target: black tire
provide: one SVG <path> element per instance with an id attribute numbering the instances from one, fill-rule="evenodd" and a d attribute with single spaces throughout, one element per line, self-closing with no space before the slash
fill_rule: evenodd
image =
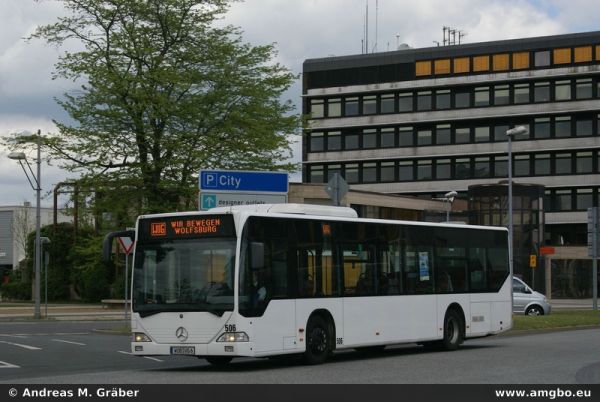
<path id="1" fill-rule="evenodd" d="M 304 354 L 304 360 L 307 364 L 314 365 L 323 363 L 327 359 L 331 352 L 332 348 L 332 332 L 327 322 L 320 316 L 317 315 L 310 318 L 307 325 L 306 336 L 306 350 Z"/>
<path id="2" fill-rule="evenodd" d="M 447 311 L 444 321 L 444 336 L 442 341 L 442 345 L 445 350 L 452 351 L 457 349 L 464 340 L 464 326 L 462 316 L 455 309 L 451 309 Z"/>
<path id="3" fill-rule="evenodd" d="M 225 356 L 207 356 L 205 358 L 207 362 L 216 367 L 222 367 L 226 366 L 232 361 L 233 357 Z"/>
<path id="4" fill-rule="evenodd" d="M 533 305 L 526 309 L 526 311 L 525 314 L 529 316 L 539 316 L 544 315 L 544 311 L 543 310 L 540 306 L 534 305 Z"/>

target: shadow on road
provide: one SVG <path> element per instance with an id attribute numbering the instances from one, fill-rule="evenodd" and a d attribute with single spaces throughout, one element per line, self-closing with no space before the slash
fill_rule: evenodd
<path id="1" fill-rule="evenodd" d="M 209 365 L 204 359 L 198 359 L 197 365 L 191 365 L 183 367 L 177 367 L 161 369 L 157 368 L 146 370 L 154 372 L 245 372 L 264 370 L 278 370 L 289 367 L 303 366 L 302 355 L 286 355 L 267 358 L 243 358 L 235 359 L 228 365 L 221 367 Z M 383 350 L 374 352 L 347 350 L 337 352 L 324 364 L 338 364 L 365 360 L 382 359 L 420 354 L 427 355 L 453 353 L 438 350 L 431 350 L 418 345 L 401 345 L 397 346 L 390 346 Z M 499 347 L 501 345 L 490 344 L 488 345 L 463 345 L 459 350 L 454 353 L 461 353 Z"/>

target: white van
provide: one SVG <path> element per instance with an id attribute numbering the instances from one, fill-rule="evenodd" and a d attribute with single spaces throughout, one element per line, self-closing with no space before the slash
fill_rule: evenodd
<path id="1" fill-rule="evenodd" d="M 542 294 L 533 290 L 520 279 L 513 277 L 513 313 L 532 315 L 546 315 L 551 313 L 551 306 L 546 297 Z"/>

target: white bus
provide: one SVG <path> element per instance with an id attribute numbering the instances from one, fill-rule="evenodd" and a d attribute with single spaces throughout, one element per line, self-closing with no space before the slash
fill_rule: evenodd
<path id="1" fill-rule="evenodd" d="M 503 228 L 357 218 L 355 211 L 349 208 L 293 204 L 276 204 L 221 208 L 208 211 L 140 216 L 137 222 L 132 293 L 132 353 L 139 356 L 184 355 L 200 357 L 213 364 L 227 364 L 236 356 L 262 357 L 301 353 L 309 364 L 323 363 L 334 350 L 352 349 L 382 349 L 387 345 L 413 342 L 455 351 L 465 339 L 496 334 L 512 328 L 511 278 L 508 259 L 508 231 Z"/>

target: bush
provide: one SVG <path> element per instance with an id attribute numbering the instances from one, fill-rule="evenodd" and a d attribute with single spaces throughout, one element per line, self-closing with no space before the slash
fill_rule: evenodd
<path id="1" fill-rule="evenodd" d="M 76 290 L 84 301 L 91 302 L 98 302 L 102 299 L 110 296 L 110 288 L 111 270 L 106 267 L 100 260 L 102 245 L 102 237 L 89 237 L 91 238 L 79 239 L 78 243 L 74 248 L 71 256 L 73 264 L 71 272 L 71 280 L 74 285 Z"/>
<path id="2" fill-rule="evenodd" d="M 11 300 L 26 301 L 32 300 L 32 284 L 29 280 L 29 272 L 25 269 L 13 271 L 9 275 L 9 283 L 3 284 L 0 287 L 0 292 L 4 298 Z"/>

